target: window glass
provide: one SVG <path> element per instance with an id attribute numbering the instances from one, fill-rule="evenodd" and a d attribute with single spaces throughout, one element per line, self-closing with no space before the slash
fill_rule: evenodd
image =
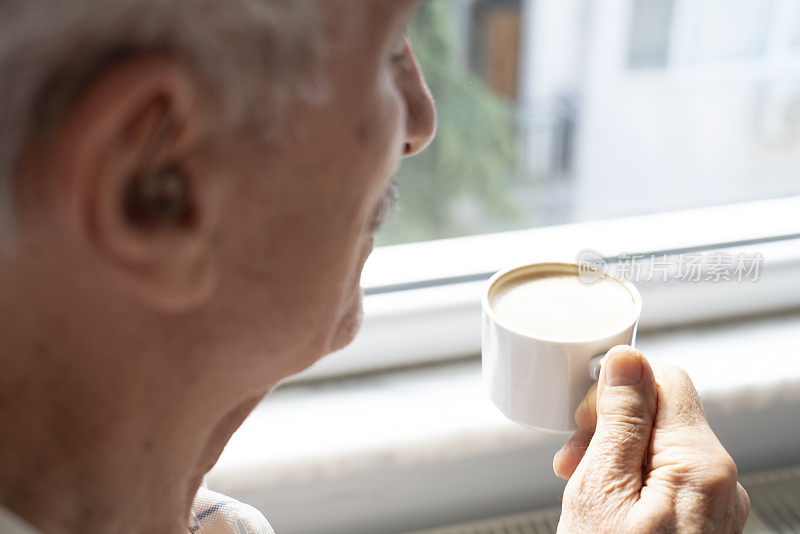
<path id="1" fill-rule="evenodd" d="M 631 41 L 629 56 L 629 68 L 649 68 L 666 66 L 668 57 L 669 41 L 674 5 L 674 0 L 637 0 L 634 5 L 630 28 Z"/>
<path id="2" fill-rule="evenodd" d="M 789 36 L 790 46 L 794 54 L 800 52 L 800 0 L 787 0 L 786 9 L 790 11 L 788 14 L 788 18 L 790 26 L 790 34 Z"/>
<path id="3" fill-rule="evenodd" d="M 800 24 L 785 23 L 793 16 L 800 22 L 796 0 L 636 0 L 609 3 L 601 8 L 589 0 L 435 0 L 425 3 L 408 32 L 437 103 L 440 130 L 429 150 L 405 162 L 398 175 L 398 201 L 394 215 L 377 240 L 379 244 L 392 244 L 527 228 L 800 194 L 800 67 L 787 59 L 800 43 Z"/>
<path id="4" fill-rule="evenodd" d="M 775 0 L 695 0 L 694 5 L 695 14 L 690 29 L 689 59 L 693 61 L 715 61 L 745 58 L 756 58 L 766 53 L 776 2 Z"/>

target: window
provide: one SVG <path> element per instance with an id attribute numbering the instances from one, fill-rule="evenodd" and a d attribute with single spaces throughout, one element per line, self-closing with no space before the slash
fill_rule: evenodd
<path id="1" fill-rule="evenodd" d="M 705 0 L 697 3 L 686 29 L 689 34 L 688 59 L 694 62 L 709 62 L 763 57 L 768 51 L 769 41 L 773 19 L 777 13 L 775 0 Z"/>
<path id="2" fill-rule="evenodd" d="M 631 42 L 629 50 L 629 67 L 633 69 L 642 68 L 665 67 L 667 63 L 670 40 L 670 30 L 672 26 L 672 17 L 675 1 L 671 0 L 638 0 L 634 5 L 630 28 Z"/>
<path id="3" fill-rule="evenodd" d="M 440 120 L 438 137 L 427 151 L 405 162 L 398 176 L 398 209 L 364 270 L 365 323 L 352 346 L 319 362 L 302 378 L 315 378 L 478 354 L 480 350 L 480 295 L 488 276 L 506 265 L 548 260 L 575 261 L 581 249 L 592 248 L 610 260 L 635 253 L 679 254 L 730 251 L 764 258 L 764 278 L 751 285 L 640 283 L 645 305 L 643 328 L 800 307 L 800 228 L 796 214 L 800 212 L 800 0 L 623 0 L 602 4 L 586 0 L 434 0 L 425 4 L 409 33 L 437 102 Z"/>
<path id="4" fill-rule="evenodd" d="M 379 244 L 388 245 L 779 197 L 800 194 L 800 56 L 800 0 L 622 0 L 601 8 L 588 0 L 535 1 L 531 0 L 435 0 L 424 6 L 409 33 L 437 101 L 440 120 L 439 135 L 428 151 L 406 162 L 398 176 L 399 198 L 396 215 L 379 238 Z"/>

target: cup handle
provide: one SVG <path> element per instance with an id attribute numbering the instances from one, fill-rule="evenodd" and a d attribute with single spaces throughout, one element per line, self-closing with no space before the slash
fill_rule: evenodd
<path id="1" fill-rule="evenodd" d="M 601 368 L 602 361 L 606 354 L 607 353 L 602 353 L 595 356 L 590 360 L 589 365 L 589 374 L 593 381 L 598 381 Z"/>

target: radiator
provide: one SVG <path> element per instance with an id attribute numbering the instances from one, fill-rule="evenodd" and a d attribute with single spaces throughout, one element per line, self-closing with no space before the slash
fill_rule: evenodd
<path id="1" fill-rule="evenodd" d="M 783 534 L 800 533 L 800 466 L 750 475 L 742 478 L 741 483 L 747 490 L 751 500 L 751 512 L 744 534 Z M 554 508 L 509 516 L 501 517 L 418 532 L 413 534 L 555 534 L 561 509 Z"/>

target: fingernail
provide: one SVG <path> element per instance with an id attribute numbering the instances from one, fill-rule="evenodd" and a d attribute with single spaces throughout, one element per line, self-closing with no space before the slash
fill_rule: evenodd
<path id="1" fill-rule="evenodd" d="M 559 449 L 554 456 L 553 461 L 553 470 L 556 475 L 560 477 L 560 475 L 558 469 L 558 464 L 560 457 L 561 452 Z"/>
<path id="2" fill-rule="evenodd" d="M 607 355 L 606 362 L 606 383 L 611 386 L 630 386 L 638 384 L 642 378 L 643 373 L 641 355 L 626 351 L 622 351 Z"/>

